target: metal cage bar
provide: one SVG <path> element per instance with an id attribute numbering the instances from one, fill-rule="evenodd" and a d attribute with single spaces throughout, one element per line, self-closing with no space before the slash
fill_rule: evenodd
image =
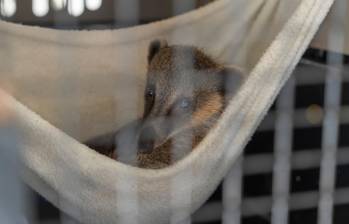
<path id="1" fill-rule="evenodd" d="M 273 197 L 271 223 L 274 224 L 288 224 L 288 212 L 289 190 L 292 148 L 293 115 L 294 101 L 295 81 L 293 77 L 292 77 L 285 86 L 280 95 L 277 102 L 277 114 L 275 128 L 275 139 L 274 143 L 275 147 L 273 173 L 273 180 L 272 199 Z"/>
<path id="2" fill-rule="evenodd" d="M 342 83 L 341 74 L 341 70 L 337 69 L 328 69 L 328 71 L 325 82 L 325 115 L 323 123 L 322 144 L 322 158 L 320 168 L 320 187 L 319 191 L 320 195 L 318 205 L 318 224 L 331 224 L 333 221 L 333 211 L 336 175 L 336 161 L 338 146 L 339 113 L 341 105 L 341 87 Z M 332 27 L 334 31 L 344 25 L 345 18 L 346 14 L 346 2 L 342 0 L 341 4 L 334 5 L 339 9 L 340 13 L 336 14 L 336 16 L 331 18 Z M 343 56 L 339 54 L 330 54 L 328 57 L 327 64 L 332 65 L 342 66 Z M 329 38 L 329 46 L 338 45 L 344 45 L 344 39 L 340 36 L 336 36 L 335 32 L 329 32 L 333 34 Z"/>

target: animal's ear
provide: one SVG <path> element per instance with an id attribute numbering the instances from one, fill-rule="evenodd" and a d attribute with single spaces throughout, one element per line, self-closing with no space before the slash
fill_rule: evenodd
<path id="1" fill-rule="evenodd" d="M 150 63 L 154 56 L 158 53 L 161 48 L 168 46 L 168 44 L 166 40 L 155 40 L 151 42 L 149 46 L 148 53 L 148 64 Z"/>
<path id="2" fill-rule="evenodd" d="M 242 84 L 245 78 L 245 74 L 243 70 L 239 68 L 235 67 L 225 67 L 219 72 L 219 76 L 220 74 L 222 78 L 221 87 L 221 91 L 227 96 L 232 96 L 239 88 Z"/>

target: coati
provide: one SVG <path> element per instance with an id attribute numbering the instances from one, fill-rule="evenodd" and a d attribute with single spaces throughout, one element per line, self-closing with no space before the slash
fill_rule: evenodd
<path id="1" fill-rule="evenodd" d="M 197 47 L 178 45 L 169 45 L 166 41 L 155 40 L 150 44 L 148 52 L 148 65 L 147 78 L 144 96 L 144 112 L 142 118 L 132 122 L 115 132 L 97 137 L 86 142 L 89 147 L 111 158 L 139 167 L 156 169 L 166 167 L 182 158 L 198 145 L 216 123 L 223 111 L 227 102 L 231 99 L 243 80 L 243 74 L 239 69 L 225 67 L 214 60 Z"/>

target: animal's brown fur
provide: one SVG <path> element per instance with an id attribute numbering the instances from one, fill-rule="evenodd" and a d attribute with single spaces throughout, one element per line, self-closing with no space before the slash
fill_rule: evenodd
<path id="1" fill-rule="evenodd" d="M 150 46 L 148 59 L 149 63 L 147 77 L 147 84 L 145 92 L 145 109 L 144 116 L 134 124 L 129 125 L 134 131 L 134 137 L 131 137 L 131 145 L 137 142 L 136 146 L 138 151 L 132 164 L 145 168 L 161 168 L 172 164 L 182 158 L 198 145 L 216 123 L 224 109 L 226 100 L 231 98 L 242 79 L 241 71 L 234 69 L 229 69 L 216 62 L 202 51 L 195 47 L 174 45 L 170 46 L 164 42 L 154 41 Z M 116 156 L 118 147 L 118 137 L 130 128 L 126 127 L 117 132 L 103 136 L 88 142 L 89 146 L 110 157 L 128 162 L 133 159 L 123 159 Z M 143 134 L 150 135 L 151 143 L 146 145 L 138 144 L 142 139 Z M 235 87 L 233 89 L 225 88 L 227 82 Z M 139 151 L 143 147 L 147 150 Z"/>
<path id="2" fill-rule="evenodd" d="M 222 113 L 222 112 L 224 108 L 224 96 L 218 93 L 211 93 L 204 102 L 200 102 L 200 106 L 198 111 L 193 112 L 193 117 L 191 123 L 192 126 L 196 126 L 201 124 L 206 121 L 214 115 Z"/>

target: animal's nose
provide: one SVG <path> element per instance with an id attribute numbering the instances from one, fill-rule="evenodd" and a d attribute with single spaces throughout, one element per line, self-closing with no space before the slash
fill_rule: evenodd
<path id="1" fill-rule="evenodd" d="M 140 153 L 151 153 L 154 148 L 155 142 L 156 134 L 155 130 L 151 127 L 146 127 L 142 129 L 139 139 L 138 146 L 139 146 L 138 148 Z"/>

